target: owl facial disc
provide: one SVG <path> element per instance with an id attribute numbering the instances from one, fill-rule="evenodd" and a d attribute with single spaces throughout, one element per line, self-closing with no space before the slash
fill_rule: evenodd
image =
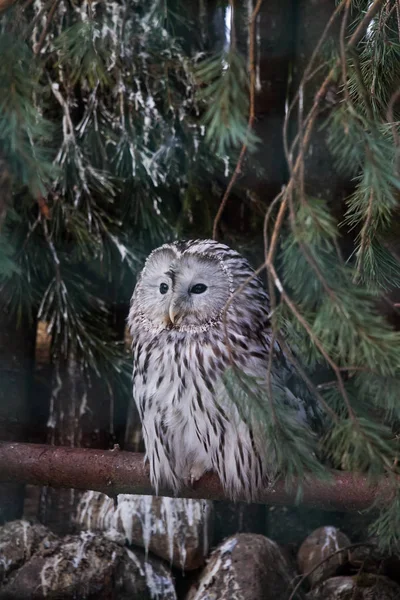
<path id="1" fill-rule="evenodd" d="M 169 329 L 174 329 L 180 332 L 200 332 L 205 331 L 219 322 L 225 307 L 234 290 L 230 273 L 220 256 L 214 255 L 210 252 L 180 252 L 177 247 L 172 244 L 163 246 L 154 251 L 147 260 L 139 282 L 137 292 L 141 299 L 142 317 L 145 326 L 152 330 Z"/>

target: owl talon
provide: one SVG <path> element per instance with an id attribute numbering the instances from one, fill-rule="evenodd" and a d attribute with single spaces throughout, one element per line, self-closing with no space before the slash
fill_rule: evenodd
<path id="1" fill-rule="evenodd" d="M 206 470 L 203 465 L 195 465 L 190 469 L 187 481 L 188 486 L 193 488 L 196 482 L 199 481 L 206 471 Z"/>

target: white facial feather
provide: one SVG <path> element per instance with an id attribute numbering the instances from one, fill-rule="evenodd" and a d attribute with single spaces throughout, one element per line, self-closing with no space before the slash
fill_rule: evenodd
<path id="1" fill-rule="evenodd" d="M 170 325 L 169 314 L 169 310 L 172 294 L 172 281 L 168 273 L 171 263 L 175 260 L 177 255 L 170 248 L 154 251 L 147 261 L 144 269 L 139 279 L 136 289 L 139 311 L 143 319 L 151 326 L 155 328 L 168 328 Z M 160 285 L 166 285 L 168 290 L 164 295 L 160 291 Z"/>

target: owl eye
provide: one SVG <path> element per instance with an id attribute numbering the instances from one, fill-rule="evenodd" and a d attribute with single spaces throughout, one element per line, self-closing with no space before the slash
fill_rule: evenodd
<path id="1" fill-rule="evenodd" d="M 165 283 L 161 283 L 159 287 L 159 290 L 162 295 L 166 294 L 168 292 L 169 288 L 169 286 Z"/>
<path id="2" fill-rule="evenodd" d="M 192 286 L 189 291 L 192 294 L 200 294 L 204 293 L 207 289 L 207 287 L 205 284 L 199 283 Z"/>

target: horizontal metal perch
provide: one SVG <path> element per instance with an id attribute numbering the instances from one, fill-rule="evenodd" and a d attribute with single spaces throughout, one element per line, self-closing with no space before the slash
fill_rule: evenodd
<path id="1" fill-rule="evenodd" d="M 111 496 L 122 494 L 140 494 L 153 495 L 154 491 L 149 481 L 148 470 L 144 464 L 143 454 L 122 451 L 117 448 L 113 450 L 101 450 L 22 443 L 0 442 L 0 482 L 17 482 L 38 485 L 100 491 Z M 327 510 L 356 511 L 368 508 L 378 499 L 382 502 L 390 500 L 392 490 L 386 478 L 373 486 L 364 475 L 345 472 L 332 471 L 329 481 L 321 481 L 311 477 L 302 483 L 301 505 Z M 184 497 L 220 500 L 226 499 L 217 475 L 208 472 L 193 488 L 183 488 L 179 495 Z M 265 490 L 260 496 L 259 503 L 279 505 L 293 505 L 298 503 L 296 482 L 290 489 L 285 489 L 284 482 L 280 481 L 273 487 Z M 169 496 L 173 494 L 167 490 L 161 490 L 158 495 Z"/>

